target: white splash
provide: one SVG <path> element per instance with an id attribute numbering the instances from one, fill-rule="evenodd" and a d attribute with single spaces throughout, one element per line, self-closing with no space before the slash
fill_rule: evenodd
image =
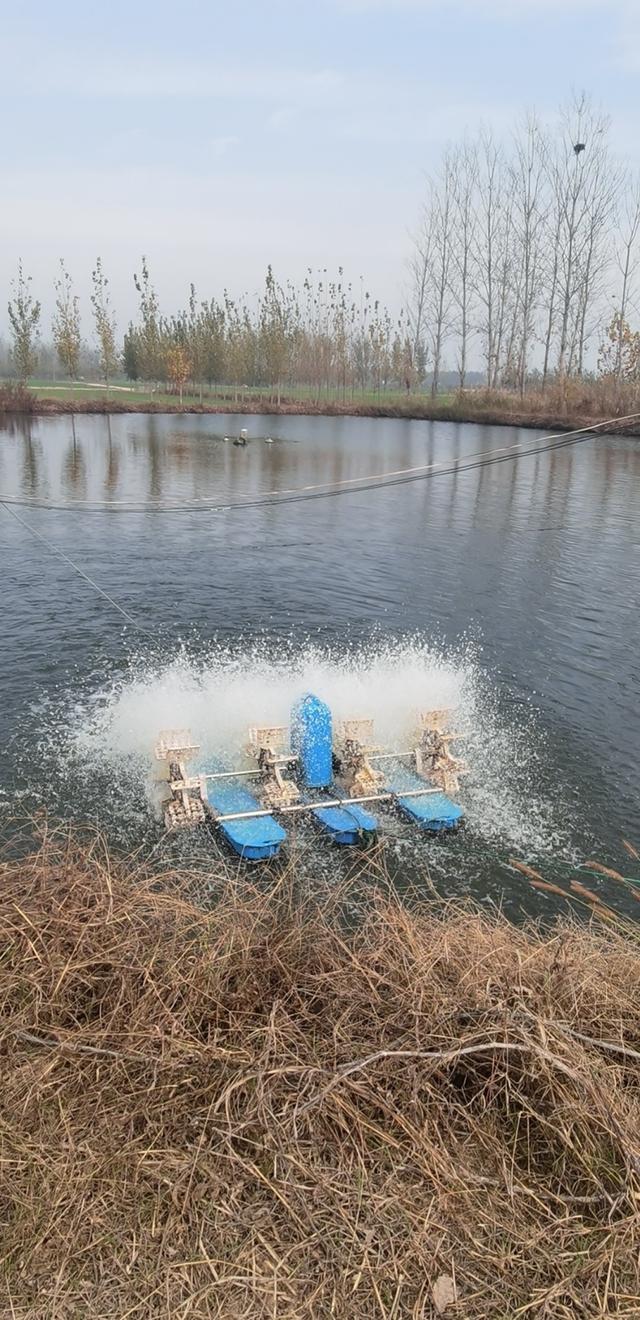
<path id="1" fill-rule="evenodd" d="M 240 655 L 221 649 L 195 656 L 185 651 L 167 663 L 149 665 L 141 659 L 124 678 L 77 710 L 69 750 L 74 758 L 98 768 L 117 770 L 119 776 L 135 776 L 139 790 L 152 777 L 153 749 L 162 728 L 187 728 L 205 753 L 222 755 L 233 764 L 242 764 L 250 725 L 288 724 L 292 703 L 302 694 L 311 690 L 330 705 L 335 721 L 350 716 L 374 718 L 376 743 L 387 749 L 410 748 L 419 711 L 450 706 L 456 711 L 455 724 L 462 736 L 460 747 L 469 767 L 460 796 L 471 829 L 487 841 L 503 840 L 534 853 L 558 846 L 559 838 L 551 802 L 540 795 L 538 769 L 543 758 L 540 734 L 531 710 L 505 725 L 490 681 L 484 676 L 473 645 L 446 653 L 417 640 L 369 645 L 340 657 L 312 647 L 270 652 L 267 641 Z"/>

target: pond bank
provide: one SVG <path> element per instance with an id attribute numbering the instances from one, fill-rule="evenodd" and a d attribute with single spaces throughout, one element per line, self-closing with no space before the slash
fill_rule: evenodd
<path id="1" fill-rule="evenodd" d="M 344 403 L 332 401 L 315 402 L 288 399 L 272 402 L 259 395 L 245 394 L 241 399 L 221 398 L 213 402 L 154 400 L 137 401 L 101 394 L 85 398 L 69 399 L 35 395 L 27 391 L 8 392 L 0 389 L 0 414 L 44 416 L 68 415 L 169 414 L 203 415 L 232 414 L 383 418 L 484 424 L 563 432 L 606 424 L 618 434 L 640 436 L 640 419 L 616 423 L 608 421 L 616 414 L 621 417 L 628 415 L 633 409 L 574 407 L 567 408 L 516 401 L 512 395 L 505 395 L 503 401 L 494 392 L 488 401 L 479 393 L 440 402 L 427 398 L 409 398 L 406 403 Z"/>
<path id="2" fill-rule="evenodd" d="M 467 1320 L 517 1314 L 562 1297 L 561 1314 L 595 1315 L 605 1295 L 610 1314 L 629 1314 L 638 1300 L 637 1255 L 640 1238 L 640 1000 L 630 992 L 640 973 L 640 946 L 630 931 L 573 924 L 543 933 L 435 902 L 410 912 L 381 882 L 358 926 L 347 934 L 339 918 L 353 900 L 348 891 L 301 895 L 295 864 L 274 874 L 272 886 L 256 890 L 220 865 L 200 877 L 145 873 L 135 862 L 110 858 L 99 840 L 85 846 L 51 829 L 41 849 L 0 866 L 0 993 L 3 1058 L 3 1279 L 12 1314 L 178 1314 L 198 1297 L 198 1315 L 371 1317 L 464 1314 Z"/>

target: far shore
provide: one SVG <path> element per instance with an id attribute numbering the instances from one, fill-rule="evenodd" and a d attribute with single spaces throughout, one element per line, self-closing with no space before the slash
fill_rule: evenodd
<path id="1" fill-rule="evenodd" d="M 612 404 L 598 398 L 595 408 L 587 390 L 580 400 L 569 400 L 559 406 L 556 399 L 531 393 L 522 400 L 510 393 L 474 391 L 434 399 L 423 395 L 412 395 L 403 400 L 396 395 L 393 400 L 369 402 L 283 398 L 278 403 L 259 394 L 244 393 L 239 399 L 220 397 L 200 401 L 190 396 L 181 401 L 165 394 L 160 398 L 130 398 L 126 389 L 115 385 L 112 392 L 102 388 L 93 393 L 53 396 L 41 391 L 17 390 L 14 397 L 2 397 L 5 392 L 0 388 L 0 415 L 29 415 L 33 416 L 146 414 L 229 415 L 358 417 L 437 421 L 505 426 L 563 432 L 598 426 L 628 436 L 640 436 L 640 419 L 613 421 L 614 417 L 626 418 L 635 410 L 631 402 Z"/>

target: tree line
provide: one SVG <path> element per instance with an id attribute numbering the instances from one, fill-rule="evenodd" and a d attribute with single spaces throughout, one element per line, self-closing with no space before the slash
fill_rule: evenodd
<path id="1" fill-rule="evenodd" d="M 356 291 L 339 267 L 336 277 L 309 269 L 301 285 L 279 282 L 269 265 L 261 293 L 254 298 L 200 297 L 192 284 L 185 308 L 170 315 L 162 311 L 146 258 L 134 276 L 139 312 L 119 340 L 108 280 L 99 257 L 92 272 L 91 303 L 98 368 L 107 386 L 122 371 L 130 380 L 167 386 L 181 395 L 186 388 L 230 387 L 237 396 L 244 387 L 258 388 L 277 401 L 291 387 L 304 387 L 311 399 L 424 387 L 427 380 L 436 395 L 446 366 L 454 364 L 460 389 L 469 383 L 470 367 L 482 364 L 488 387 L 524 390 L 528 381 L 581 377 L 597 364 L 601 373 L 617 380 L 640 380 L 640 334 L 630 327 L 637 308 L 640 243 L 640 184 L 613 154 L 608 119 L 583 95 L 574 97 L 551 127 L 530 113 L 507 141 L 498 142 L 488 129 L 447 148 L 429 181 L 409 261 L 405 307 L 397 319 L 361 285 Z M 25 382 L 36 369 L 42 307 L 20 262 L 8 307 L 14 371 Z M 77 378 L 83 346 L 79 301 L 63 259 L 57 276 L 51 334 L 60 366 L 70 380 Z"/>
<path id="2" fill-rule="evenodd" d="M 34 374 L 38 366 L 41 322 L 41 303 L 33 296 L 32 277 L 26 274 L 20 260 L 15 278 L 11 284 L 11 295 L 8 305 L 12 363 L 18 379 L 24 383 Z M 51 326 L 52 340 L 60 366 L 70 380 L 77 379 L 83 347 L 79 299 L 74 293 L 72 280 L 63 259 L 60 259 L 60 273 L 54 284 L 55 306 Z M 121 366 L 121 354 L 118 347 L 115 315 L 111 303 L 109 282 L 103 271 L 102 262 L 98 256 L 92 275 L 91 301 L 97 350 L 97 366 L 107 386 Z"/>
<path id="3" fill-rule="evenodd" d="M 523 390 L 533 369 L 545 384 L 550 377 L 582 376 L 597 361 L 602 373 L 638 379 L 638 357 L 628 319 L 637 309 L 640 218 L 640 182 L 617 159 L 611 147 L 609 120 L 583 95 L 573 97 L 551 128 L 531 112 L 506 142 L 498 142 L 488 129 L 447 148 L 427 187 L 420 222 L 414 238 L 410 267 L 409 316 L 414 354 L 430 362 L 433 393 L 437 391 L 446 350 L 453 352 L 460 388 L 465 386 L 471 355 L 482 360 L 488 386 Z"/>
<path id="4" fill-rule="evenodd" d="M 309 269 L 300 289 L 291 282 L 280 284 L 269 265 L 261 294 L 256 298 L 233 299 L 226 290 L 221 298 L 200 299 L 191 284 L 186 308 L 169 316 L 162 312 L 147 260 L 144 256 L 134 279 L 138 297 L 138 316 L 125 331 L 120 350 L 107 280 L 99 258 L 92 275 L 92 306 L 100 370 L 107 385 L 119 370 L 130 380 L 169 386 L 181 395 L 187 384 L 200 389 L 226 385 L 238 395 L 242 387 L 258 387 L 279 402 L 285 388 L 303 385 L 317 402 L 328 395 L 346 400 L 356 392 L 381 392 L 392 384 L 410 386 L 415 361 L 407 315 L 403 311 L 395 322 L 386 308 L 363 288 L 356 293 L 340 267 L 336 278 Z M 25 381 L 35 372 L 41 306 L 32 293 L 32 282 L 20 263 L 9 306 L 13 359 L 19 379 Z M 65 265 L 61 259 L 51 331 L 61 367 L 70 380 L 77 379 L 82 343 L 79 301 Z"/>

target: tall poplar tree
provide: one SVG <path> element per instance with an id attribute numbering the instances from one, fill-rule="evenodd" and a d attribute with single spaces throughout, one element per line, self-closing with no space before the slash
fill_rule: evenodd
<path id="1" fill-rule="evenodd" d="M 31 291 L 32 276 L 25 276 L 21 260 L 19 261 L 17 277 L 10 283 L 13 295 L 8 304 L 8 313 L 13 343 L 12 348 L 13 361 L 20 381 L 24 383 L 33 374 L 36 364 L 36 349 L 41 311 L 41 303 L 33 298 Z"/>
<path id="2" fill-rule="evenodd" d="M 93 292 L 91 296 L 97 338 L 101 372 L 107 388 L 118 366 L 118 355 L 116 347 L 116 332 L 115 317 L 111 307 L 108 280 L 103 272 L 101 258 L 98 257 L 92 274 Z"/>
<path id="3" fill-rule="evenodd" d="M 52 323 L 52 333 L 57 354 L 63 368 L 70 380 L 78 376 L 81 342 L 79 300 L 73 293 L 71 277 L 65 267 L 64 260 L 60 258 L 60 277 L 55 283 L 56 294 L 55 311 Z"/>

